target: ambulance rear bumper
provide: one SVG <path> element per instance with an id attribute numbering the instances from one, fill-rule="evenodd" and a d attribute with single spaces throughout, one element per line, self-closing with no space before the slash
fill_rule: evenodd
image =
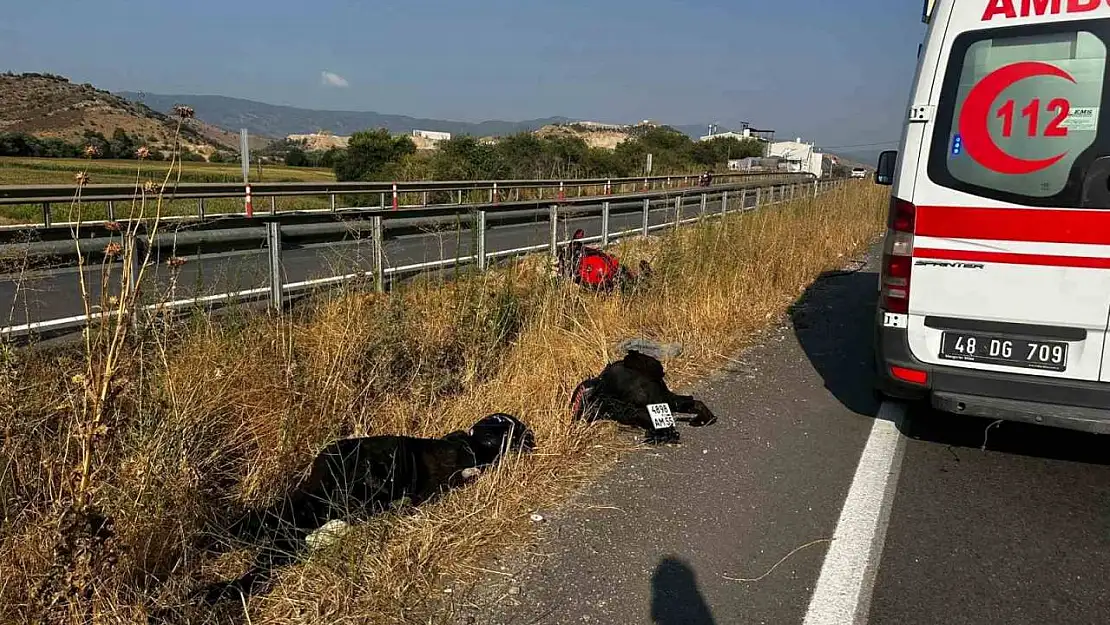
<path id="1" fill-rule="evenodd" d="M 950 413 L 1004 420 L 1025 422 L 1096 433 L 1110 434 L 1110 384 L 931 365 L 917 360 L 909 350 L 907 330 L 881 327 L 881 310 L 876 325 L 876 387 L 881 394 L 894 398 L 911 401 L 928 401 L 934 408 Z M 927 381 L 923 384 L 915 384 L 896 378 L 892 373 L 892 366 L 927 373 Z"/>

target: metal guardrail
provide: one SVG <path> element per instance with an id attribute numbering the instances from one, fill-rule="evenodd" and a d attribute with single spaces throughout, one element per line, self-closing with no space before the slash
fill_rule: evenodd
<path id="1" fill-rule="evenodd" d="M 597 203 L 607 198 L 636 198 L 698 191 L 707 187 L 693 187 L 669 189 L 610 195 L 571 197 L 517 201 L 499 201 L 495 198 L 483 204 L 438 204 L 423 206 L 400 206 L 396 209 L 377 207 L 334 208 L 330 210 L 295 210 L 258 213 L 251 217 L 238 213 L 171 218 L 165 216 L 158 222 L 166 236 L 173 235 L 175 241 L 194 239 L 203 240 L 205 236 L 215 239 L 231 240 L 240 235 L 230 233 L 216 234 L 217 230 L 254 230 L 260 232 L 267 221 L 278 220 L 285 226 L 324 227 L 354 221 L 376 212 L 389 213 L 390 220 L 421 220 L 469 213 L 475 210 L 506 211 L 543 207 L 552 202 L 568 205 Z M 82 222 L 78 231 L 72 223 L 57 223 L 0 227 L 0 247 L 32 241 L 31 248 L 50 247 L 54 253 L 65 254 L 67 249 L 73 249 L 73 238 L 78 236 L 88 249 L 95 248 L 98 239 L 104 239 L 103 243 L 115 236 L 115 230 L 129 230 L 130 222 L 126 220 L 112 221 L 93 220 Z M 737 177 L 744 182 L 709 187 L 714 189 L 737 188 L 761 182 L 789 183 L 814 180 L 810 174 L 779 174 L 769 177 L 748 175 Z M 153 220 L 140 220 L 135 226 L 138 235 L 143 236 Z"/>
<path id="2" fill-rule="evenodd" d="M 505 204 L 467 206 L 465 210 L 452 206 L 416 211 L 383 211 L 379 209 L 354 209 L 347 211 L 358 219 L 357 227 L 369 229 L 373 270 L 284 284 L 281 257 L 283 235 L 294 226 L 277 219 L 263 220 L 261 228 L 239 229 L 248 241 L 265 241 L 269 265 L 269 286 L 152 304 L 142 307 L 146 312 L 158 314 L 196 306 L 267 299 L 271 308 L 280 309 L 289 298 L 306 291 L 370 277 L 378 291 L 385 291 L 386 278 L 457 265 L 476 264 L 479 270 L 486 270 L 491 260 L 543 251 L 555 255 L 558 247 L 568 245 L 568 240 L 559 240 L 557 227 L 559 216 L 602 217 L 601 234 L 585 238 L 585 242 L 598 242 L 604 247 L 618 239 L 632 235 L 647 236 L 653 231 L 740 211 L 752 210 L 802 197 L 812 197 L 843 184 L 846 180 L 816 180 L 810 177 L 809 181 L 760 186 L 739 184 L 699 188 L 678 193 L 662 192 L 631 194 L 606 198 L 580 198 L 557 203 L 536 201 Z M 384 257 L 385 223 L 391 220 L 425 222 L 432 217 L 428 212 L 444 215 L 471 217 L 470 228 L 475 231 L 476 252 L 468 255 L 388 268 Z M 548 243 L 492 252 L 486 250 L 486 241 L 490 216 L 507 216 L 527 214 L 534 219 L 537 213 L 546 213 L 550 224 L 550 237 Z M 37 321 L 0 328 L 0 337 L 13 337 L 79 327 L 113 314 L 97 313 Z M 637 206 L 642 215 L 641 225 L 634 229 L 610 233 L 610 219 L 614 203 Z M 649 215 L 653 205 L 671 208 L 671 201 L 676 209 L 674 222 L 650 225 Z M 690 197 L 698 199 L 697 216 L 682 218 L 683 211 Z M 707 212 L 708 202 L 720 200 L 721 211 L 711 214 Z M 341 225 L 344 233 L 350 233 L 351 222 Z"/>
<path id="3" fill-rule="evenodd" d="M 556 199 L 564 199 L 568 190 L 576 190 L 579 197 L 586 188 L 602 188 L 605 195 L 623 193 L 626 189 L 643 191 L 689 188 L 697 183 L 699 176 L 648 176 L 629 178 L 605 178 L 554 180 L 493 180 L 459 181 L 371 182 L 251 182 L 249 186 L 252 198 L 270 198 L 270 214 L 278 212 L 273 198 L 327 196 L 332 212 L 338 208 L 337 198 L 348 195 L 378 194 L 381 208 L 392 207 L 398 196 L 416 194 L 422 197 L 421 206 L 429 206 L 428 197 L 431 192 L 447 192 L 451 198 L 459 198 L 453 205 L 463 205 L 463 192 L 488 191 L 490 203 L 511 199 L 514 192 L 519 200 L 521 190 L 557 190 Z M 81 187 L 73 185 L 34 185 L 0 186 L 0 205 L 41 205 L 43 219 L 37 223 L 47 227 L 52 226 L 51 206 L 55 204 L 71 204 L 79 194 L 82 202 L 108 202 L 108 220 L 115 220 L 114 202 L 130 202 L 145 196 L 148 200 L 158 195 L 135 184 L 119 185 L 88 184 Z M 167 188 L 162 197 L 169 200 L 197 200 L 197 217 L 206 217 L 205 200 L 229 198 L 244 199 L 248 185 L 241 183 L 177 183 Z M 761 173 L 728 173 L 714 174 L 715 180 L 757 179 L 783 175 L 778 172 Z"/>

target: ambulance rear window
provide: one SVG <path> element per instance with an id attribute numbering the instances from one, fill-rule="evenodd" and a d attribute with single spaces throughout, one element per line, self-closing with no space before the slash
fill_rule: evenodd
<path id="1" fill-rule="evenodd" d="M 928 167 L 930 178 L 943 186 L 1005 201 L 1029 205 L 1078 206 L 1084 173 L 1094 158 L 1107 153 L 1108 138 L 1100 139 L 1100 129 L 1110 125 L 1103 117 L 1102 103 L 1107 63 L 1106 25 L 1073 22 L 968 32 L 955 40 L 943 86 Z"/>

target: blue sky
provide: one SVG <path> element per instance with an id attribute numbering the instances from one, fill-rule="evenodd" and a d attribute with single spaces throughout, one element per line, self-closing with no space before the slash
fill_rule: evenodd
<path id="1" fill-rule="evenodd" d="M 0 27 L 0 69 L 53 72 L 106 89 L 156 93 L 224 95 L 303 107 L 371 111 L 456 120 L 521 119 L 556 116 L 626 123 L 648 118 L 672 124 L 710 123 L 731 127 L 743 121 L 834 147 L 897 140 L 924 25 L 920 21 L 922 0 L 631 0 L 534 2 L 415 0 L 401 2 L 364 0 L 251 0 L 178 2 L 111 0 L 21 0 L 7 3 Z"/>

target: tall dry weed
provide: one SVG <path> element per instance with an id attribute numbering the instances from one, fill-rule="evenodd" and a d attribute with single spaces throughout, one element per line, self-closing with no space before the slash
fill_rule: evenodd
<path id="1" fill-rule="evenodd" d="M 531 510 L 556 504 L 630 445 L 611 424 L 570 424 L 566 397 L 577 382 L 606 364 L 621 338 L 646 337 L 684 344 L 683 356 L 667 362 L 669 380 L 686 383 L 737 349 L 788 307 L 821 271 L 843 264 L 881 229 L 885 206 L 882 192 L 868 185 L 852 185 L 823 196 L 717 220 L 617 246 L 623 258 L 651 260 L 656 272 L 650 283 L 628 294 L 594 295 L 551 280 L 539 256 L 449 281 L 419 280 L 387 296 L 353 290 L 326 294 L 291 314 L 219 322 L 200 317 L 120 351 L 110 426 L 97 445 L 95 518 L 85 519 L 80 544 L 60 544 L 56 537 L 67 533 L 59 508 L 74 478 L 74 398 L 88 364 L 82 353 L 0 352 L 0 403 L 7 415 L 0 457 L 3 522 L 0 532 L 0 616 L 6 622 L 135 622 L 152 609 L 175 605 L 197 585 L 239 574 L 250 556 L 240 549 L 217 559 L 204 555 L 231 517 L 247 507 L 263 505 L 294 484 L 314 453 L 335 437 L 374 434 L 440 435 L 497 410 L 518 414 L 536 430 L 539 449 L 529 457 L 511 459 L 477 483 L 409 513 L 387 515 L 360 527 L 336 549 L 284 570 L 275 589 L 223 615 L 234 623 L 277 623 L 361 622 L 384 623 L 429 622 L 445 607 L 437 585 L 450 578 L 471 578 L 490 554 L 528 541 Z M 49 579 L 68 575 L 87 579 L 81 593 L 52 603 L 34 600 Z M 201 613 L 185 619 L 201 622 L 214 615 Z"/>

